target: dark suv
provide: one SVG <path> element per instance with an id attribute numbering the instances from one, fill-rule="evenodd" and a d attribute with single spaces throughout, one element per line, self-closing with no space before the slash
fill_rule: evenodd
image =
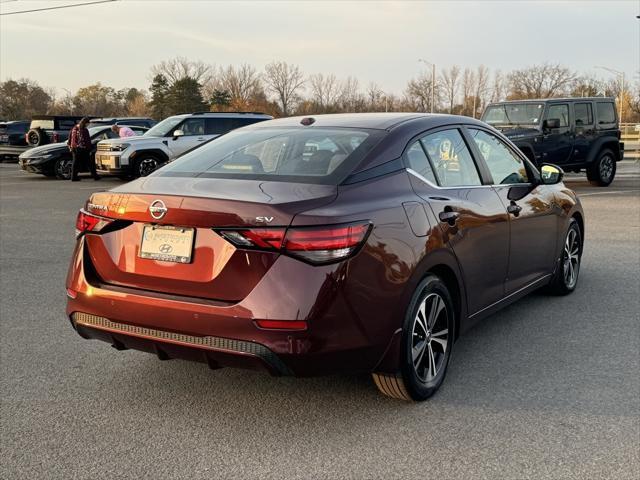
<path id="1" fill-rule="evenodd" d="M 565 98 L 501 102 L 488 105 L 481 119 L 501 131 L 522 150 L 524 154 L 539 166 L 543 163 L 553 163 L 569 171 L 579 172 L 586 169 L 587 177 L 592 184 L 600 186 L 608 186 L 613 181 L 616 171 L 616 162 L 623 159 L 624 145 L 620 140 L 619 120 L 616 110 L 614 99 L 602 97 L 592 98 Z"/>
<path id="2" fill-rule="evenodd" d="M 47 115 L 33 116 L 31 123 L 30 128 L 26 135 L 26 141 L 30 147 L 40 146 L 45 144 L 63 142 L 67 140 L 70 131 L 83 116 L 67 116 Z"/>
<path id="3" fill-rule="evenodd" d="M 28 121 L 7 121 L 5 122 L 0 122 L 0 159 L 9 158 L 16 158 L 23 151 L 26 144 L 25 135 L 29 128 L 30 122 Z"/>

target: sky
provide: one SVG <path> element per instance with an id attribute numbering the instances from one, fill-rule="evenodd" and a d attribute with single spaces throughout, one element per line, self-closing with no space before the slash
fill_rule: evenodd
<path id="1" fill-rule="evenodd" d="M 401 93 L 409 79 L 425 71 L 426 67 L 419 58 L 435 63 L 439 69 L 455 64 L 472 67 L 483 64 L 493 70 L 509 70 L 543 62 L 560 63 L 580 72 L 596 74 L 603 79 L 613 78 L 611 73 L 593 68 L 600 65 L 626 72 L 627 81 L 639 80 L 640 59 L 640 0 L 458 1 L 314 1 L 124 0 L 81 7 L 12 15 L 5 13 L 84 2 L 78 0 L 0 0 L 0 79 L 30 78 L 61 93 L 98 82 L 117 88 L 130 87 L 149 88 L 151 66 L 176 55 L 217 65 L 249 63 L 260 69 L 275 59 L 299 65 L 305 73 L 334 73 L 339 78 L 355 75 L 364 87 L 373 80 L 386 92 Z"/>

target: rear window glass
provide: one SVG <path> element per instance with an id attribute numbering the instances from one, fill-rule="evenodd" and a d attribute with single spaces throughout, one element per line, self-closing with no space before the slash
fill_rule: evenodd
<path id="1" fill-rule="evenodd" d="M 31 128 L 54 129 L 54 121 L 55 120 L 52 119 L 48 120 L 32 120 L 31 123 Z"/>
<path id="2" fill-rule="evenodd" d="M 310 183 L 330 183 L 339 182 L 366 155 L 385 133 L 384 131 L 343 128 L 320 128 L 291 127 L 287 128 L 263 128 L 230 132 L 183 156 L 161 169 L 154 175 L 165 176 L 191 176 L 195 177 L 260 179 L 274 181 L 298 181 Z"/>

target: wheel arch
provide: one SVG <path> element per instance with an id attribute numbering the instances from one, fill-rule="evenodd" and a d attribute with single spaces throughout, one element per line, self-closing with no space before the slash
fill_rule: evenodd
<path id="1" fill-rule="evenodd" d="M 460 332 L 467 315 L 466 304 L 466 291 L 457 260 L 452 251 L 446 248 L 442 248 L 426 255 L 416 267 L 411 278 L 407 283 L 407 287 L 402 299 L 402 305 L 408 305 L 419 283 L 429 274 L 435 275 L 444 282 L 451 294 L 454 304 L 455 315 L 454 330 L 454 342 L 459 336 Z M 382 357 L 374 369 L 375 372 L 394 373 L 398 371 L 400 355 L 402 344 L 402 329 L 400 324 L 399 328 L 394 332 Z M 402 321 L 406 313 L 403 308 Z"/>
<path id="2" fill-rule="evenodd" d="M 603 150 L 607 149 L 611 150 L 617 160 L 620 160 L 619 155 L 619 140 L 615 137 L 610 136 L 599 139 L 591 149 L 587 158 L 586 164 L 592 164 L 599 156 Z"/>
<path id="3" fill-rule="evenodd" d="M 141 150 L 137 150 L 129 157 L 134 162 L 138 162 L 139 158 L 145 155 L 154 156 L 160 161 L 164 163 L 169 161 L 169 157 L 166 152 L 161 149 L 145 149 Z"/>

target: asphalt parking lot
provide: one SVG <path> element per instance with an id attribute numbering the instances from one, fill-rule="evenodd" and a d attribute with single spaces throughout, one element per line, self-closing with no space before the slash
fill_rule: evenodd
<path id="1" fill-rule="evenodd" d="M 338 376 L 311 379 L 273 378 L 261 373 L 228 369 L 211 371 L 204 365 L 179 361 L 161 362 L 153 356 L 133 351 L 117 352 L 104 343 L 82 340 L 71 328 L 64 314 L 64 280 L 74 240 L 75 213 L 91 192 L 120 184 L 119 180 L 64 182 L 19 172 L 15 164 L 0 164 L 0 349 L 1 445 L 0 478 L 388 478 L 490 479 L 555 478 L 638 478 L 640 461 L 640 165 L 637 161 L 620 163 L 618 179 L 608 188 L 591 188 L 582 176 L 569 176 L 566 182 L 580 193 L 586 214 L 586 245 L 578 290 L 568 297 L 529 296 L 474 328 L 455 345 L 454 358 L 444 386 L 430 402 L 412 405 L 380 396 L 369 376 Z"/>

